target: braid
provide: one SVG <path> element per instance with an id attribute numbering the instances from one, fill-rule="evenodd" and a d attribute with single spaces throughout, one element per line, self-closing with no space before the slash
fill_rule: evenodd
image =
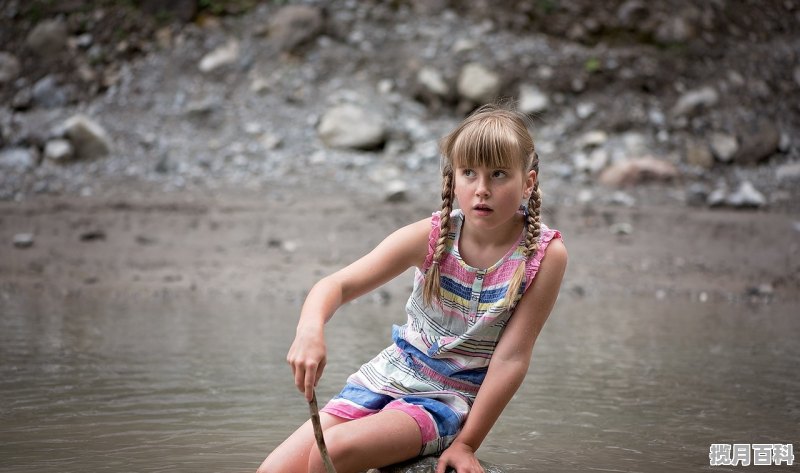
<path id="1" fill-rule="evenodd" d="M 539 239 L 541 232 L 541 194 L 538 183 L 538 154 L 534 152 L 531 169 L 537 172 L 537 179 L 534 185 L 531 195 L 527 201 L 526 224 L 526 236 L 523 245 L 522 253 L 524 257 L 524 261 L 518 265 L 511 279 L 505 298 L 504 302 L 507 308 L 511 309 L 515 301 L 524 280 L 527 261 L 537 253 L 539 245 Z"/>
<path id="2" fill-rule="evenodd" d="M 440 231 L 434 252 L 432 264 L 426 272 L 423 296 L 424 303 L 430 307 L 433 303 L 435 299 L 438 303 L 441 299 L 440 292 L 440 271 L 439 264 L 446 246 L 448 235 L 450 231 L 450 214 L 452 210 L 454 190 L 453 171 L 451 166 L 447 165 L 443 168 L 442 191 L 442 208 L 440 216 Z"/>

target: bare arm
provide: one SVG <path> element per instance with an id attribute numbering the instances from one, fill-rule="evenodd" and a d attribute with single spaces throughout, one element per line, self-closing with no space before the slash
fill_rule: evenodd
<path id="1" fill-rule="evenodd" d="M 479 447 L 509 401 L 522 383 L 528 369 L 534 344 L 555 303 L 567 262 L 567 252 L 561 240 L 553 240 L 548 247 L 533 285 L 522 297 L 499 342 L 490 363 L 485 380 L 482 384 L 464 427 L 452 444 L 442 455 L 437 466 L 437 473 L 444 473 L 448 465 L 454 467 L 458 473 L 483 472 L 474 454 Z"/>
<path id="2" fill-rule="evenodd" d="M 369 253 L 353 263 L 331 275 L 322 279 L 311 289 L 302 308 L 295 339 L 286 358 L 292 368 L 296 385 L 300 391 L 304 392 L 307 400 L 311 399 L 313 388 L 321 377 L 326 361 L 326 349 L 324 337 L 324 326 L 340 306 L 384 284 L 412 266 L 421 267 L 427 254 L 428 238 L 432 220 L 428 218 L 399 229 L 390 235 Z"/>

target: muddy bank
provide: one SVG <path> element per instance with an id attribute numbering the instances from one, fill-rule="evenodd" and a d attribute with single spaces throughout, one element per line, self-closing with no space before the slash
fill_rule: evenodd
<path id="1" fill-rule="evenodd" d="M 24 287 L 90 296 L 102 292 L 149 294 L 164 291 L 190 291 L 200 295 L 231 294 L 247 298 L 276 296 L 300 302 L 312 282 L 364 254 L 394 229 L 426 216 L 437 207 L 434 199 L 399 203 L 376 202 L 369 194 L 316 194 L 299 189 L 275 188 L 265 193 L 224 192 L 216 195 L 183 193 L 103 198 L 38 198 L 20 203 L 0 203 L 0 282 L 7 296 Z M 544 221 L 563 232 L 571 256 L 561 298 L 589 298 L 609 295 L 651 297 L 654 304 L 677 298 L 724 304 L 754 303 L 766 304 L 775 299 L 796 300 L 800 283 L 798 219 L 794 215 L 763 211 L 695 210 L 665 206 L 638 207 L 575 205 L 545 205 Z M 404 301 L 410 280 L 402 278 L 375 297 Z M 15 237 L 28 234 L 31 242 L 14 244 Z"/>

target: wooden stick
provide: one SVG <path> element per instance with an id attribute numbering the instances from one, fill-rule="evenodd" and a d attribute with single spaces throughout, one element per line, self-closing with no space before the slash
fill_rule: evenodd
<path id="1" fill-rule="evenodd" d="M 335 469 L 326 447 L 323 434 L 315 391 L 312 391 L 312 398 L 309 402 L 309 406 L 312 424 L 316 441 L 318 447 L 324 464 L 326 469 L 327 473 L 336 473 Z"/>

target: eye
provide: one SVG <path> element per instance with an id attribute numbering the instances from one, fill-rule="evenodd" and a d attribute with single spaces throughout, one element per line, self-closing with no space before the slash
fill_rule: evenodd
<path id="1" fill-rule="evenodd" d="M 498 178 L 504 178 L 507 176 L 507 172 L 503 170 L 495 170 L 493 173 L 493 177 Z"/>
<path id="2" fill-rule="evenodd" d="M 466 177 L 473 177 L 475 174 L 474 170 L 470 169 L 463 169 L 462 174 L 463 175 Z"/>

